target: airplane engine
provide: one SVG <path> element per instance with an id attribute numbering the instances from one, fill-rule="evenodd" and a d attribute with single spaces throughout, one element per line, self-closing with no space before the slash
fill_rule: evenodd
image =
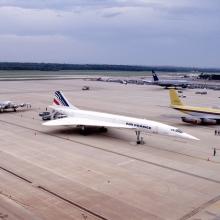
<path id="1" fill-rule="evenodd" d="M 217 124 L 217 121 L 213 119 L 204 119 L 206 118 L 202 119 L 202 123 L 208 125 L 213 125 Z"/>
<path id="2" fill-rule="evenodd" d="M 210 125 L 214 125 L 217 124 L 217 121 L 213 119 L 207 119 L 205 118 L 201 119 L 193 117 L 182 117 L 182 121 L 187 123 L 196 124 Z"/>
<path id="3" fill-rule="evenodd" d="M 181 117 L 182 121 L 187 123 L 196 124 L 201 124 L 202 122 L 202 120 L 198 118 L 190 117 Z"/>

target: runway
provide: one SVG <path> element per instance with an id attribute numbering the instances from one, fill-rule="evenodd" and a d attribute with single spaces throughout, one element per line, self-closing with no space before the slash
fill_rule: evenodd
<path id="1" fill-rule="evenodd" d="M 0 219 L 106 219 L 111 220 L 120 219 L 176 219 L 180 220 L 193 219 L 220 219 L 220 149 L 215 157 L 212 156 L 213 147 L 220 148 L 219 143 L 220 136 L 214 136 L 214 130 L 220 126 L 193 126 L 185 124 L 178 118 L 180 114 L 170 108 L 160 107 L 169 105 L 168 91 L 157 87 L 144 85 L 126 85 L 75 79 L 71 80 L 56 80 L 1 82 L 0 100 L 11 100 L 21 102 L 30 102 L 33 110 L 0 114 L 0 140 Z M 86 136 L 81 135 L 77 129 L 66 127 L 58 128 L 44 127 L 38 113 L 52 103 L 53 92 L 60 88 L 72 103 L 80 108 L 138 117 L 163 122 L 177 127 L 201 139 L 201 141 L 192 141 L 153 135 L 143 135 L 146 144 L 140 146 L 136 145 L 134 132 L 120 129 L 109 129 L 107 133 L 94 132 Z M 216 105 L 219 95 L 217 91 L 210 91 L 207 96 L 196 95 L 194 90 L 183 91 L 187 97 L 184 102 L 194 105 Z M 89 85 L 91 89 L 87 91 L 81 91 L 82 85 Z M 170 115 L 175 117 L 165 117 Z"/>

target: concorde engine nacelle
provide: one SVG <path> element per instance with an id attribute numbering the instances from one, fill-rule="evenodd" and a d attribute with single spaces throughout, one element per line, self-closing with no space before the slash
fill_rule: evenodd
<path id="1" fill-rule="evenodd" d="M 203 119 L 192 117 L 182 117 L 182 121 L 187 123 L 196 124 L 212 125 L 218 124 L 217 123 L 217 121 L 213 119 L 209 119 L 203 118 Z"/>

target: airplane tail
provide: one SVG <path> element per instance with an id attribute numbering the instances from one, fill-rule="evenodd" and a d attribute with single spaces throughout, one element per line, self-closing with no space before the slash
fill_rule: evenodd
<path id="1" fill-rule="evenodd" d="M 170 97 L 171 105 L 183 105 L 183 104 L 179 97 L 178 98 L 178 94 L 177 94 L 175 89 L 170 89 L 169 91 Z"/>
<path id="2" fill-rule="evenodd" d="M 56 91 L 54 95 L 53 104 L 58 106 L 62 106 L 74 109 L 78 109 L 69 102 L 61 91 Z"/>
<path id="3" fill-rule="evenodd" d="M 153 69 L 152 72 L 153 79 L 155 82 L 159 81 L 159 79 L 157 75 Z"/>

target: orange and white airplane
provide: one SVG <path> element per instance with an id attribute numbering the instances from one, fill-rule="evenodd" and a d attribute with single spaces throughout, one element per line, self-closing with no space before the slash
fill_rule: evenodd
<path id="1" fill-rule="evenodd" d="M 170 92 L 171 108 L 192 116 L 188 117 L 181 117 L 182 121 L 188 123 L 197 124 L 212 125 L 220 123 L 220 109 L 204 107 L 200 107 L 188 106 L 183 104 L 175 90 L 176 89 L 170 89 L 169 92 Z"/>

